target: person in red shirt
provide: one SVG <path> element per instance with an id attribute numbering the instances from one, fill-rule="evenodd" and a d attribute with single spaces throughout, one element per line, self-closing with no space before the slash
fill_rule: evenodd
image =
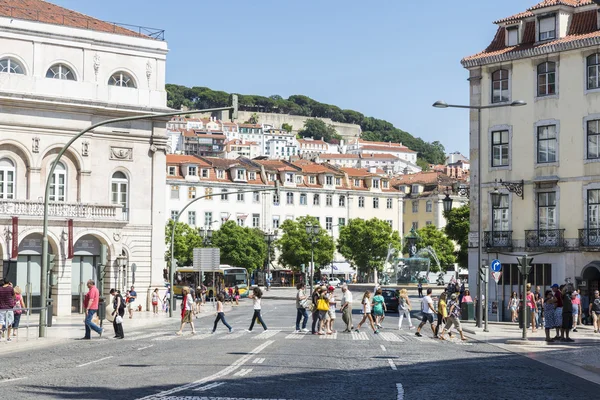
<path id="1" fill-rule="evenodd" d="M 85 335 L 81 340 L 87 340 L 91 339 L 91 330 L 93 330 L 101 336 L 103 332 L 103 328 L 99 327 L 94 323 L 92 321 L 94 315 L 98 312 L 99 298 L 99 292 L 95 285 L 94 281 L 91 279 L 87 281 L 87 286 L 89 290 L 87 294 L 85 295 L 83 304 L 84 308 L 85 318 Z"/>

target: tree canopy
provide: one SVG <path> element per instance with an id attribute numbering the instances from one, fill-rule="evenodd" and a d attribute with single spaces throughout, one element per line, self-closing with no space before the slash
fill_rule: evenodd
<path id="1" fill-rule="evenodd" d="M 277 113 L 303 116 L 317 118 L 329 118 L 336 122 L 356 124 L 361 126 L 363 139 L 371 141 L 389 141 L 397 143 L 402 143 L 418 153 L 418 157 L 431 164 L 442 164 L 445 160 L 445 150 L 443 145 L 436 141 L 429 143 L 393 126 L 390 122 L 372 117 L 366 117 L 362 113 L 352 110 L 343 110 L 334 105 L 324 104 L 302 95 L 292 95 L 287 100 L 278 95 L 268 97 L 255 95 L 239 95 L 239 109 L 243 111 Z M 221 91 L 214 91 L 205 87 L 195 87 L 189 88 L 181 85 L 167 84 L 168 106 L 179 110 L 182 106 L 192 109 L 198 109 L 218 107 L 224 107 L 228 105 L 229 93 Z"/>
<path id="2" fill-rule="evenodd" d="M 365 273 L 369 274 L 375 270 L 382 271 L 384 266 L 390 244 L 395 249 L 401 248 L 401 241 L 397 231 L 393 231 L 389 224 L 382 220 L 375 218 L 367 220 L 356 218 L 350 220 L 347 226 L 341 227 L 337 247 L 340 253 L 354 264 L 360 273 Z"/>
<path id="3" fill-rule="evenodd" d="M 339 139 L 340 137 L 335 129 L 332 125 L 328 125 L 323 121 L 319 119 L 314 118 L 306 120 L 303 128 L 298 133 L 303 137 L 311 137 L 317 140 L 323 139 L 328 142 L 334 139 Z"/>
<path id="4" fill-rule="evenodd" d="M 282 224 L 280 228 L 283 233 L 281 238 L 275 243 L 280 253 L 279 260 L 280 264 L 295 270 L 300 270 L 303 263 L 308 269 L 311 259 L 311 242 L 305 228 L 307 223 L 315 225 L 319 225 L 319 221 L 313 217 L 307 216 L 300 217 L 296 220 L 287 220 Z M 315 272 L 318 265 L 323 266 L 332 262 L 335 248 L 334 242 L 330 235 L 321 227 L 316 237 L 318 242 L 314 244 L 314 252 Z"/>
<path id="5" fill-rule="evenodd" d="M 469 213 L 470 211 L 468 203 L 460 207 L 451 209 L 450 211 L 444 213 L 447 223 L 444 229 L 445 232 L 448 237 L 453 240 L 460 246 L 459 250 L 455 252 L 458 264 L 463 267 L 468 266 L 468 235 L 470 230 Z"/>
<path id="6" fill-rule="evenodd" d="M 181 222 L 178 222 L 175 229 L 174 244 L 174 251 L 176 266 L 190 266 L 193 262 L 193 249 L 196 248 L 203 247 L 203 241 L 198 231 L 185 223 Z M 167 265 L 170 265 L 171 258 L 170 245 L 171 236 L 174 220 L 169 220 L 169 221 L 165 228 L 165 242 L 168 247 L 165 253 L 165 260 L 167 261 Z"/>
<path id="7" fill-rule="evenodd" d="M 452 267 L 456 261 L 455 250 L 455 245 L 442 230 L 433 225 L 428 225 L 418 230 L 416 234 L 420 237 L 416 244 L 416 246 L 418 251 L 427 247 L 431 247 L 439 260 L 442 270 L 445 271 L 450 267 Z M 431 261 L 430 268 L 430 272 L 440 272 L 440 271 L 433 257 L 427 254 Z M 408 242 L 405 240 L 403 251 L 406 255 L 408 252 Z"/>
<path id="8" fill-rule="evenodd" d="M 264 235 L 260 230 L 247 227 L 241 227 L 237 225 L 235 221 L 228 221 L 218 230 L 213 233 L 212 240 L 212 246 L 220 248 L 221 259 L 221 263 L 246 268 L 249 273 L 263 266 L 267 256 L 267 246 L 264 240 Z"/>

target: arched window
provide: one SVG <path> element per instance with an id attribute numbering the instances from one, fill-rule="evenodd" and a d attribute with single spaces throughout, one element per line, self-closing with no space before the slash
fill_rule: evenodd
<path id="1" fill-rule="evenodd" d="M 15 193 L 15 168 L 14 164 L 9 158 L 4 158 L 0 160 L 0 199 L 14 199 Z"/>
<path id="2" fill-rule="evenodd" d="M 71 68 L 63 64 L 56 64 L 49 68 L 46 74 L 46 78 L 75 81 L 76 79 L 75 75 L 71 69 Z"/>
<path id="3" fill-rule="evenodd" d="M 538 65 L 537 69 L 538 75 L 538 96 L 545 96 L 552 95 L 556 94 L 556 63 L 552 62 L 545 62 Z"/>
<path id="4" fill-rule="evenodd" d="M 136 88 L 135 82 L 132 77 L 128 74 L 124 72 L 120 71 L 113 74 L 109 79 L 108 84 L 114 86 L 127 87 L 132 88 Z"/>
<path id="5" fill-rule="evenodd" d="M 508 70 L 501 69 L 496 71 L 492 74 L 492 103 L 498 103 L 505 102 L 509 101 L 509 74 Z"/>
<path id="6" fill-rule="evenodd" d="M 123 209 L 123 213 L 124 219 L 128 220 L 128 180 L 126 176 L 123 172 L 118 171 L 113 174 L 111 181 L 111 201 L 113 205 L 120 205 Z"/>
<path id="7" fill-rule="evenodd" d="M 4 59 L 0 59 L 0 72 L 8 73 L 23 74 L 25 73 L 23 68 L 21 64 L 17 61 L 11 58 L 2 58 Z"/>
<path id="8" fill-rule="evenodd" d="M 600 54 L 596 53 L 591 55 L 587 57 L 587 88 L 588 90 L 600 88 Z"/>
<path id="9" fill-rule="evenodd" d="M 49 199 L 51 201 L 64 202 L 66 199 L 66 166 L 60 162 L 57 164 L 51 179 Z"/>

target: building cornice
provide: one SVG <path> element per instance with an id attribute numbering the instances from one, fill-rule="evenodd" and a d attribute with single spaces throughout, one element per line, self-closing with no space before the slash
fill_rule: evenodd
<path id="1" fill-rule="evenodd" d="M 472 68 L 486 65 L 511 61 L 560 52 L 581 49 L 600 45 L 600 36 L 574 40 L 566 42 L 559 42 L 517 51 L 513 51 L 501 54 L 467 60 L 463 59 L 461 63 L 464 68 Z"/>

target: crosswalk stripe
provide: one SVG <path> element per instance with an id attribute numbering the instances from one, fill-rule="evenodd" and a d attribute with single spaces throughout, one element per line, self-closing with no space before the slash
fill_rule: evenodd
<path id="1" fill-rule="evenodd" d="M 251 372 L 253 370 L 250 368 L 248 369 L 241 369 L 234 374 L 234 376 L 244 376 Z"/>
<path id="2" fill-rule="evenodd" d="M 364 340 L 368 341 L 369 339 L 366 333 L 367 332 L 358 332 L 354 331 L 351 333 L 353 341 L 354 340 Z"/>
<path id="3" fill-rule="evenodd" d="M 292 333 L 285 336 L 285 339 L 291 339 L 298 340 L 302 339 L 306 336 L 307 336 L 306 334 L 296 333 Z"/>
<path id="4" fill-rule="evenodd" d="M 227 334 L 223 336 L 220 336 L 219 339 L 224 340 L 229 340 L 239 338 L 242 336 L 244 336 L 245 332 L 238 332 L 240 333 Z"/>
<path id="5" fill-rule="evenodd" d="M 159 336 L 163 336 L 169 334 L 175 335 L 175 331 L 165 331 L 163 332 L 156 332 L 148 333 L 140 335 L 134 337 L 126 336 L 124 340 L 128 340 L 130 341 L 134 340 L 138 340 L 156 337 Z"/>
<path id="6" fill-rule="evenodd" d="M 201 333 L 199 334 L 192 335 L 184 338 L 186 339 L 184 340 L 202 340 L 210 337 L 213 336 L 212 334 L 208 333 Z"/>
<path id="7" fill-rule="evenodd" d="M 276 335 L 278 333 L 282 331 L 278 330 L 266 330 L 268 331 L 263 331 L 263 332 L 253 337 L 253 339 L 267 339 L 271 337 Z"/>
<path id="8" fill-rule="evenodd" d="M 168 341 L 173 340 L 179 337 L 174 334 L 170 335 L 172 336 L 161 336 L 151 339 L 154 341 Z"/>
<path id="9" fill-rule="evenodd" d="M 330 334 L 328 334 L 320 336 L 320 339 L 326 339 L 333 340 L 337 339 L 337 332 Z"/>
<path id="10" fill-rule="evenodd" d="M 404 339 L 401 338 L 390 332 L 380 332 L 379 335 L 383 340 L 391 342 L 404 342 Z"/>

